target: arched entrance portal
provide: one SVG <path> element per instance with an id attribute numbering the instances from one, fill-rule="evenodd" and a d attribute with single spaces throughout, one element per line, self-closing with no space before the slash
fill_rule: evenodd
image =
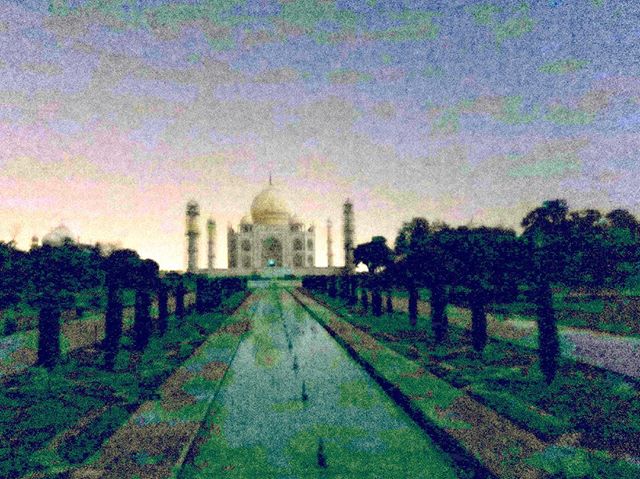
<path id="1" fill-rule="evenodd" d="M 269 237 L 263 241 L 262 248 L 262 266 L 268 266 L 283 267 L 283 248 L 282 244 L 278 239 L 273 237 Z"/>

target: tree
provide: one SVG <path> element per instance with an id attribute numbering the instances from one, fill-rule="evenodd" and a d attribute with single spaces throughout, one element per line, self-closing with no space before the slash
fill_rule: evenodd
<path id="1" fill-rule="evenodd" d="M 135 251 L 127 249 L 113 251 L 104 261 L 104 267 L 106 276 L 107 294 L 107 308 L 105 316 L 105 337 L 102 344 L 105 354 L 105 365 L 106 369 L 112 369 L 119 349 L 123 326 L 123 310 L 122 295 L 123 289 L 133 287 L 136 283 L 141 260 Z"/>
<path id="2" fill-rule="evenodd" d="M 112 281 L 107 281 L 107 302 L 105 316 L 105 337 L 102 344 L 104 351 L 104 356 L 105 368 L 108 370 L 113 370 L 119 347 L 122 330 L 123 307 L 122 288 L 118 286 Z"/>
<path id="3" fill-rule="evenodd" d="M 616 209 L 608 213 L 605 217 L 606 222 L 604 234 L 608 253 L 611 263 L 611 282 L 615 285 L 625 285 L 629 279 L 636 280 L 640 279 L 640 224 L 636 218 L 626 210 L 622 209 Z"/>
<path id="4" fill-rule="evenodd" d="M 409 320 L 412 328 L 415 328 L 417 324 L 417 316 L 418 286 L 422 278 L 424 268 L 427 267 L 429 258 L 427 252 L 430 233 L 429 223 L 425 218 L 414 218 L 409 222 L 405 222 L 401 228 L 395 240 L 395 255 L 396 257 L 394 269 L 398 272 L 397 277 L 403 276 L 403 281 L 408 293 L 408 310 Z M 399 272 L 403 272 L 402 276 Z"/>
<path id="5" fill-rule="evenodd" d="M 431 236 L 423 253 L 426 257 L 426 262 L 430 266 L 423 271 L 422 281 L 431 291 L 431 321 L 432 329 L 436 342 L 444 342 L 448 336 L 448 318 L 446 312 L 446 308 L 448 301 L 448 287 L 458 282 L 458 273 L 463 267 L 464 260 L 459 255 L 461 235 L 443 223 Z"/>
<path id="6" fill-rule="evenodd" d="M 334 298 L 337 296 L 337 287 L 336 282 L 337 280 L 335 276 L 329 276 L 327 279 L 327 292 L 329 296 L 329 297 Z"/>
<path id="7" fill-rule="evenodd" d="M 159 282 L 158 297 L 158 328 L 160 335 L 164 335 L 167 329 L 168 325 L 168 289 L 167 285 L 163 282 Z"/>
<path id="8" fill-rule="evenodd" d="M 531 277 L 533 284 L 538 320 L 538 352 L 541 370 L 548 385 L 552 382 L 556 374 L 559 354 L 559 341 L 556 320 L 554 313 L 552 299 L 551 280 L 555 272 L 549 268 L 549 258 L 544 243 L 529 242 L 532 273 Z"/>
<path id="9" fill-rule="evenodd" d="M 152 330 L 152 326 L 150 310 L 151 302 L 151 292 L 155 290 L 157 286 L 159 268 L 157 262 L 147 259 L 138 264 L 137 279 L 135 283 L 136 295 L 134 322 L 133 332 L 134 334 L 134 344 L 137 350 L 143 350 L 148 343 Z"/>
<path id="10" fill-rule="evenodd" d="M 538 320 L 538 328 L 539 340 L 538 349 L 540 364 L 540 368 L 548 385 L 551 383 L 555 377 L 557 370 L 559 353 L 560 353 L 557 327 L 552 302 L 552 291 L 549 282 L 543 277 L 537 286 L 536 291 L 536 297 Z"/>
<path id="11" fill-rule="evenodd" d="M 362 263 L 366 265 L 368 269 L 372 292 L 372 313 L 376 316 L 382 315 L 382 304 L 379 274 L 392 262 L 392 252 L 386 243 L 386 238 L 379 236 L 374 236 L 370 242 L 358 245 L 354 251 L 354 257 L 356 264 Z"/>
<path id="12" fill-rule="evenodd" d="M 369 299 L 368 292 L 366 288 L 367 287 L 362 287 L 361 290 L 361 302 L 364 315 L 368 312 L 369 304 Z"/>
<path id="13" fill-rule="evenodd" d="M 605 240 L 605 220 L 599 211 L 591 209 L 570 212 L 568 216 L 565 240 L 565 249 L 567 258 L 564 275 L 561 279 L 564 284 L 573 285 L 583 285 L 602 286 L 612 276 L 613 264 Z"/>
<path id="14" fill-rule="evenodd" d="M 624 229 L 628 230 L 634 236 L 639 233 L 640 224 L 635 216 L 625 209 L 615 209 L 604 215 L 610 227 Z"/>
<path id="15" fill-rule="evenodd" d="M 566 243 L 568 236 L 568 208 L 566 200 L 562 199 L 543 201 L 542 206 L 530 211 L 523 219 L 520 225 L 524 228 L 523 237 L 540 252 L 542 261 L 551 281 L 558 281 L 562 279 L 569 256 L 566 249 Z"/>
<path id="16" fill-rule="evenodd" d="M 179 280 L 176 286 L 175 295 L 175 314 L 176 318 L 181 319 L 185 318 L 185 296 L 186 292 L 187 292 L 182 280 Z"/>
<path id="17" fill-rule="evenodd" d="M 17 304 L 20 300 L 19 291 L 22 285 L 20 285 L 16 274 L 18 270 L 18 258 L 13 244 L 0 242 L 0 321 L 5 310 Z M 15 332 L 17 327 L 13 319 L 6 318 L 3 334 L 9 335 Z"/>
<path id="18" fill-rule="evenodd" d="M 356 277 L 352 274 L 346 274 L 346 286 L 348 290 L 347 293 L 347 305 L 353 306 L 357 304 L 357 281 Z"/>
<path id="19" fill-rule="evenodd" d="M 38 326 L 39 335 L 38 340 L 38 364 L 50 368 L 56 365 L 60 359 L 60 317 L 62 311 L 74 305 L 76 293 L 81 285 L 77 282 L 75 265 L 72 260 L 74 250 L 67 245 L 55 247 L 46 245 L 29 252 L 30 288 L 30 302 L 40 310 Z"/>
<path id="20" fill-rule="evenodd" d="M 522 268 L 517 263 L 522 260 L 515 255 L 523 251 L 517 247 L 518 241 L 514 231 L 501 228 L 481 227 L 477 228 L 459 227 L 456 232 L 460 237 L 454 253 L 458 258 L 457 285 L 463 288 L 467 295 L 472 314 L 472 343 L 475 351 L 482 352 L 487 342 L 487 332 L 486 307 L 487 303 L 498 298 L 503 300 L 508 296 L 516 297 L 517 289 L 512 286 L 518 282 L 518 271 Z"/>

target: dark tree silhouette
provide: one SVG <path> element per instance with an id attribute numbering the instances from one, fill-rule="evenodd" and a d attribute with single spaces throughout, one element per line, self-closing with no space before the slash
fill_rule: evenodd
<path id="1" fill-rule="evenodd" d="M 552 382 L 556 375 L 558 365 L 559 349 L 559 341 L 557 327 L 552 302 L 552 292 L 549 281 L 542 277 L 536 289 L 538 318 L 539 340 L 538 348 L 540 363 L 540 368 L 548 385 Z"/>
<path id="2" fill-rule="evenodd" d="M 106 276 L 107 294 L 107 307 L 105 317 L 105 337 L 102 344 L 105 354 L 105 369 L 112 369 L 119 349 L 123 328 L 123 303 L 122 294 L 124 289 L 134 287 L 137 280 L 141 259 L 135 251 L 129 249 L 113 250 L 104 262 L 104 267 Z"/>
<path id="3" fill-rule="evenodd" d="M 415 282 L 410 280 L 407 285 L 408 293 L 408 314 L 411 327 L 415 329 L 417 325 L 418 305 L 418 290 L 415 284 Z"/>
<path id="4" fill-rule="evenodd" d="M 424 268 L 432 266 L 428 264 L 429 258 L 427 252 L 429 243 L 430 229 L 429 224 L 425 218 L 414 218 L 409 222 L 405 222 L 396 237 L 394 250 L 396 258 L 395 270 L 398 271 L 398 276 L 403 273 L 402 281 L 408 293 L 408 309 L 409 321 L 413 329 L 417 324 L 417 316 L 418 288 L 424 276 Z"/>
<path id="5" fill-rule="evenodd" d="M 19 292 L 23 287 L 17 277 L 19 262 L 17 259 L 17 252 L 12 243 L 6 243 L 0 242 L 0 325 L 5 310 L 17 304 L 20 300 L 20 296 Z M 4 324 L 4 335 L 9 335 L 14 333 L 18 329 L 14 319 L 7 317 Z"/>
<path id="6" fill-rule="evenodd" d="M 640 279 L 640 224 L 636 218 L 626 210 L 620 209 L 610 211 L 605 217 L 606 221 L 604 236 L 608 255 L 611 266 L 611 282 L 615 285 L 625 285 L 630 278 Z"/>
<path id="7" fill-rule="evenodd" d="M 108 370 L 113 370 L 117 353 L 119 348 L 119 344 L 122 333 L 122 325 L 123 311 L 122 288 L 113 281 L 107 281 L 107 303 L 105 317 L 105 337 L 103 341 L 105 368 Z"/>
<path id="8" fill-rule="evenodd" d="M 556 374 L 559 354 L 559 341 L 556 321 L 553 308 L 551 282 L 558 272 L 549 265 L 553 260 L 553 255 L 549 253 L 549 249 L 543 241 L 529 241 L 528 245 L 530 249 L 529 255 L 532 273 L 531 277 L 538 318 L 538 352 L 541 370 L 548 385 L 552 382 Z"/>
<path id="9" fill-rule="evenodd" d="M 134 345 L 137 350 L 143 350 L 146 346 L 152 332 L 152 325 L 150 308 L 151 306 L 151 292 L 155 290 L 157 286 L 159 266 L 154 260 L 147 259 L 142 261 L 138 267 L 137 279 L 135 283 L 136 293 L 134 323 L 133 329 Z"/>
<path id="10" fill-rule="evenodd" d="M 386 243 L 386 239 L 380 235 L 372 238 L 371 242 L 358 245 L 354 251 L 354 257 L 356 264 L 362 263 L 367 265 L 372 293 L 372 313 L 376 316 L 380 316 L 382 312 L 381 282 L 380 275 L 385 268 L 392 262 L 392 252 Z"/>
<path id="11" fill-rule="evenodd" d="M 430 265 L 424 272 L 422 281 L 431 291 L 431 319 L 432 331 L 437 342 L 445 341 L 448 336 L 448 320 L 446 308 L 448 302 L 449 286 L 459 282 L 458 271 L 463 270 L 463 261 L 457 253 L 460 249 L 461 235 L 444 224 L 432 233 L 426 248 L 426 264 Z"/>
<path id="12" fill-rule="evenodd" d="M 175 314 L 176 318 L 181 319 L 185 318 L 185 296 L 186 292 L 187 292 L 182 280 L 179 280 L 176 286 L 175 299 Z"/>
<path id="13" fill-rule="evenodd" d="M 81 286 L 76 279 L 78 274 L 77 266 L 73 259 L 76 249 L 68 245 L 58 247 L 46 246 L 32 250 L 29 254 L 31 277 L 31 302 L 40 310 L 38 328 L 39 333 L 38 346 L 38 364 L 50 368 L 60 361 L 60 317 L 63 310 L 74 306 L 75 294 Z"/>
<path id="14" fill-rule="evenodd" d="M 435 282 L 431 289 L 431 307 L 432 313 L 431 317 L 432 329 L 436 342 L 442 342 L 447 339 L 448 333 L 448 318 L 446 314 L 446 307 L 447 303 L 446 294 L 446 286 L 441 282 Z"/>
<path id="15" fill-rule="evenodd" d="M 368 293 L 367 289 L 365 285 L 361 285 L 361 303 L 364 314 L 368 313 L 369 305 L 369 300 Z"/>
<path id="16" fill-rule="evenodd" d="M 542 205 L 527 214 L 520 224 L 524 228 L 523 237 L 538 250 L 544 252 L 546 270 L 550 281 L 556 281 L 562 280 L 568 258 L 568 253 L 566 247 L 566 239 L 568 235 L 568 208 L 566 200 L 562 199 L 544 201 Z"/>
<path id="17" fill-rule="evenodd" d="M 487 321 L 485 308 L 486 303 L 480 294 L 476 293 L 471 298 L 470 305 L 472 316 L 472 344 L 475 351 L 482 352 L 486 346 L 487 340 Z"/>
<path id="18" fill-rule="evenodd" d="M 517 280 L 519 268 L 517 254 L 524 251 L 518 248 L 518 240 L 514 231 L 501 228 L 481 227 L 477 228 L 459 227 L 456 232 L 458 239 L 453 252 L 458 258 L 457 285 L 463 288 L 468 294 L 468 300 L 472 313 L 472 343 L 476 351 L 482 352 L 486 344 L 487 338 L 487 325 L 485 308 L 488 302 L 499 297 L 504 300 L 510 296 L 514 299 L 518 291 L 513 285 Z"/>
<path id="19" fill-rule="evenodd" d="M 56 365 L 60 358 L 60 320 L 61 312 L 59 291 L 51 290 L 53 291 L 43 292 L 40 301 L 40 309 L 38 327 L 39 339 L 38 344 L 37 363 L 42 366 L 50 368 Z"/>
<path id="20" fill-rule="evenodd" d="M 329 297 L 334 298 L 337 296 L 337 288 L 336 283 L 337 279 L 335 276 L 331 276 L 327 278 L 327 292 L 329 296 Z"/>
<path id="21" fill-rule="evenodd" d="M 168 315 L 169 317 L 168 308 L 168 287 L 164 282 L 160 282 L 158 292 L 158 330 L 160 335 L 164 335 L 167 330 L 168 326 Z"/>

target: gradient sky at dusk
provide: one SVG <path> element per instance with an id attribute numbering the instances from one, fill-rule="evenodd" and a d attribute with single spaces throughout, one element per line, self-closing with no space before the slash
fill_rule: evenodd
<path id="1" fill-rule="evenodd" d="M 269 170 L 299 217 L 318 226 L 318 265 L 326 265 L 325 220 L 333 218 L 336 263 L 342 264 L 341 205 L 347 196 L 354 202 L 358 243 L 380 233 L 392 242 L 401 222 L 417 215 L 458 225 L 469 222 L 516 227 L 526 212 L 548 198 L 567 198 L 572 209 L 595 207 L 605 211 L 621 206 L 640 216 L 640 2 L 635 0 L 461 1 L 279 1 L 1 0 L 0 13 L 0 241 L 16 236 L 19 246 L 27 249 L 32 233 L 41 236 L 62 221 L 86 242 L 116 241 L 158 261 L 163 269 L 185 268 L 184 210 L 189 198 L 197 199 L 204 214 L 201 225 L 211 213 L 218 225 L 217 267 L 226 266 L 226 226 L 247 214 L 252 199 L 267 182 Z"/>

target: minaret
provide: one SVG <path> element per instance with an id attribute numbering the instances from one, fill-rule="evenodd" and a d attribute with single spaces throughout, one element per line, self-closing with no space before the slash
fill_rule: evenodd
<path id="1" fill-rule="evenodd" d="M 333 244 L 332 235 L 332 224 L 331 219 L 327 219 L 327 250 L 328 266 L 329 268 L 333 267 L 333 253 L 332 242 Z"/>
<path id="2" fill-rule="evenodd" d="M 353 205 L 348 198 L 343 205 L 343 230 L 344 244 L 345 268 L 350 272 L 355 268 L 353 252 L 354 252 L 354 228 Z"/>
<path id="3" fill-rule="evenodd" d="M 186 235 L 188 240 L 187 251 L 188 261 L 187 272 L 193 273 L 197 272 L 198 260 L 198 238 L 200 233 L 199 230 L 197 220 L 199 216 L 199 206 L 197 202 L 192 200 L 187 203 L 186 214 Z"/>
<path id="4" fill-rule="evenodd" d="M 210 217 L 207 222 L 208 244 L 208 270 L 209 274 L 213 274 L 213 272 L 215 265 L 215 245 L 216 225 L 215 221 Z"/>

